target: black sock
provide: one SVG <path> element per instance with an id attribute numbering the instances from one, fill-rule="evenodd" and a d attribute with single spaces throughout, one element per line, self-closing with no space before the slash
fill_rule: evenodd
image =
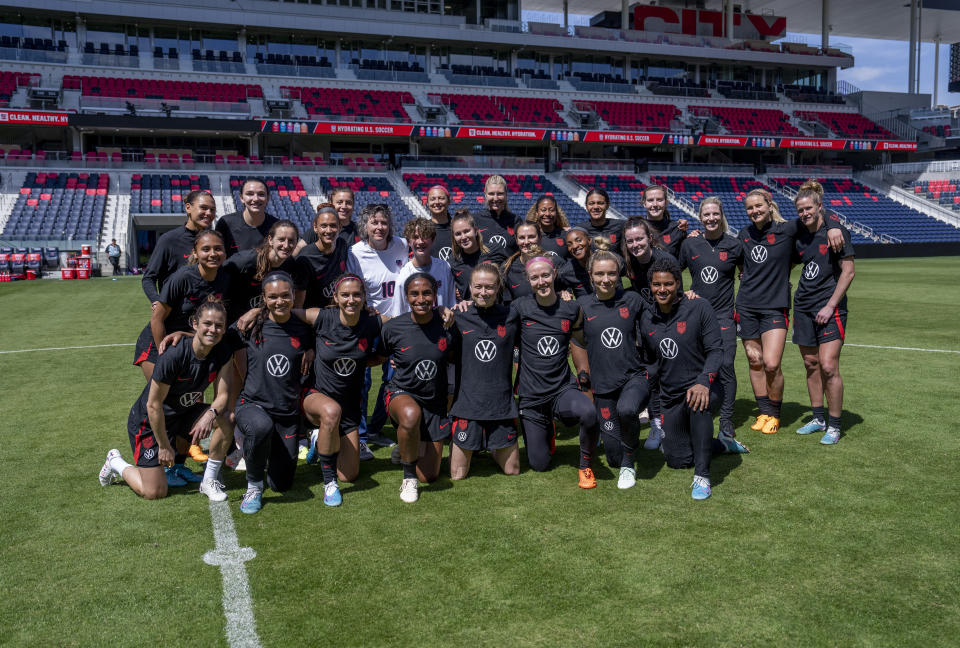
<path id="1" fill-rule="evenodd" d="M 416 468 L 416 462 L 405 462 L 401 461 L 401 463 L 403 470 L 404 479 L 417 479 Z"/>
<path id="2" fill-rule="evenodd" d="M 756 399 L 757 406 L 759 411 L 761 415 L 770 415 L 770 399 L 766 396 L 759 397 L 759 395 Z"/>
<path id="3" fill-rule="evenodd" d="M 837 417 L 830 415 L 828 422 L 828 427 L 833 427 L 840 431 L 841 421 L 841 417 L 837 416 Z"/>
<path id="4" fill-rule="evenodd" d="M 822 406 L 812 406 L 813 417 L 815 420 L 824 421 L 826 420 L 825 413 L 825 408 Z"/>
<path id="5" fill-rule="evenodd" d="M 175 455 L 175 464 L 184 464 L 186 459 L 188 455 L 184 454 L 179 454 L 179 453 Z"/>
<path id="6" fill-rule="evenodd" d="M 770 408 L 769 415 L 772 417 L 779 419 L 781 415 L 782 400 L 776 401 L 772 399 L 768 399 L 769 407 Z"/>
<path id="7" fill-rule="evenodd" d="M 721 419 L 719 423 L 719 432 L 723 433 L 729 436 L 734 437 L 736 436 L 734 427 L 731 421 Z"/>
<path id="8" fill-rule="evenodd" d="M 337 463 L 338 453 L 333 453 L 331 454 L 318 454 L 319 461 L 321 468 L 324 484 L 335 483 L 337 479 Z"/>

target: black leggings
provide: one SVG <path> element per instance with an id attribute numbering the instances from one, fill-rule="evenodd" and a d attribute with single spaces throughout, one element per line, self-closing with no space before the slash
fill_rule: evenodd
<path id="1" fill-rule="evenodd" d="M 288 491 L 292 485 L 298 458 L 298 432 L 300 425 L 299 416 L 272 418 L 261 406 L 248 402 L 236 407 L 236 423 L 244 438 L 243 448 L 248 482 L 262 482 L 265 476 L 269 479 L 269 487 L 278 492 Z"/>
<path id="2" fill-rule="evenodd" d="M 720 399 L 719 389 L 715 381 L 710 393 L 710 406 L 704 411 L 693 411 L 686 404 L 685 398 L 671 404 L 664 403 L 662 409 L 662 421 L 664 432 L 662 446 L 667 465 L 674 469 L 694 467 L 694 475 L 709 478 L 712 455 L 725 452 L 723 444 L 713 437 L 713 414 Z"/>
<path id="3" fill-rule="evenodd" d="M 594 394 L 594 400 L 600 432 L 603 436 L 604 448 L 608 465 L 615 468 L 622 467 L 634 468 L 634 455 L 638 442 L 639 426 L 638 413 L 648 406 L 650 395 L 646 372 L 631 378 L 617 391 L 607 394 Z"/>
<path id="4" fill-rule="evenodd" d="M 591 459 L 596 445 L 597 433 L 595 409 L 589 398 L 582 392 L 575 388 L 568 388 L 547 402 L 520 409 L 520 416 L 529 466 L 535 471 L 544 471 L 548 469 L 550 461 L 555 445 L 555 432 L 553 419 L 554 415 L 567 425 L 580 424 L 580 448 L 581 462 Z"/>
<path id="5" fill-rule="evenodd" d="M 719 318 L 718 322 L 721 330 L 722 352 L 722 363 L 718 375 L 720 388 L 722 392 L 722 400 L 720 406 L 719 417 L 721 422 L 732 422 L 737 389 L 737 381 L 735 371 L 735 360 L 737 347 L 736 324 L 733 319 Z"/>

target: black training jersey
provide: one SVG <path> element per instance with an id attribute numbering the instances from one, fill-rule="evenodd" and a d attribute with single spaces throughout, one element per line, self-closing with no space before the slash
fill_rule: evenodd
<path id="1" fill-rule="evenodd" d="M 452 237 L 449 220 L 448 222 L 442 224 L 438 223 L 434 223 L 436 228 L 436 236 L 430 252 L 431 256 L 444 260 L 449 262 L 452 251 L 451 243 Z"/>
<path id="2" fill-rule="evenodd" d="M 675 258 L 679 257 L 681 245 L 688 234 L 678 228 L 678 222 L 671 219 L 666 214 L 660 221 L 649 219 L 645 219 L 650 226 L 658 235 L 664 248 Z"/>
<path id="3" fill-rule="evenodd" d="M 192 252 L 197 232 L 182 226 L 162 234 L 158 239 L 142 277 L 142 285 L 144 293 L 151 302 L 160 302 L 160 292 L 167 280 L 176 270 L 185 265 Z"/>
<path id="4" fill-rule="evenodd" d="M 257 271 L 257 250 L 250 249 L 241 251 L 227 259 L 220 270 L 230 276 L 229 311 L 229 320 L 234 321 L 250 309 L 259 307 L 263 305 L 262 294 L 262 281 L 255 278 Z M 268 271 L 282 271 L 290 274 L 294 282 L 294 290 L 303 290 L 306 285 L 305 279 L 297 262 L 294 258 L 288 258 L 278 267 Z"/>
<path id="5" fill-rule="evenodd" d="M 568 348 L 573 329 L 577 325 L 581 312 L 579 304 L 575 301 L 564 301 L 558 298 L 554 304 L 548 307 L 541 306 L 533 296 L 524 296 L 511 304 L 511 321 L 519 328 L 520 344 L 520 356 L 518 374 L 518 394 L 521 408 L 546 402 L 554 398 L 563 390 L 577 385 L 567 362 Z"/>
<path id="6" fill-rule="evenodd" d="M 566 247 L 565 236 L 565 231 L 560 228 L 556 228 L 551 232 L 543 232 L 541 235 L 540 247 L 546 252 L 551 252 L 557 255 L 560 259 L 565 260 L 569 258 L 569 253 Z"/>
<path id="7" fill-rule="evenodd" d="M 488 245 L 490 251 L 486 252 L 477 251 L 469 254 L 463 253 L 459 259 L 451 254 L 448 260 L 456 287 L 458 302 L 470 299 L 469 283 L 472 270 L 481 263 L 489 262 L 499 266 L 507 258 L 503 247 Z"/>
<path id="8" fill-rule="evenodd" d="M 454 345 L 459 361 L 456 366 L 456 385 L 455 398 L 449 414 L 460 418 L 474 420 L 498 420 L 513 419 L 518 415 L 512 392 L 512 375 L 513 355 L 518 329 L 518 320 L 509 318 L 510 309 L 502 305 L 481 309 L 472 304 L 467 311 L 455 313 Z"/>
<path id="9" fill-rule="evenodd" d="M 662 258 L 669 258 L 676 259 L 668 252 L 658 248 L 652 248 L 652 254 L 644 264 L 630 254 L 628 262 L 633 275 L 631 282 L 631 290 L 638 292 L 645 301 L 652 306 L 656 305 L 651 293 L 648 275 L 648 270 L 653 264 L 655 260 Z M 682 284 L 679 289 L 682 291 Z"/>
<path id="10" fill-rule="evenodd" d="M 304 308 L 324 308 L 330 304 L 335 282 L 346 270 L 347 259 L 349 255 L 349 245 L 339 238 L 335 242 L 334 250 L 328 254 L 323 253 L 315 244 L 308 245 L 301 249 L 296 259 L 301 275 L 306 281 L 306 292 L 304 304 Z"/>
<path id="11" fill-rule="evenodd" d="M 302 360 L 306 351 L 313 347 L 314 337 L 310 327 L 297 317 L 291 316 L 285 323 L 278 323 L 268 318 L 264 321 L 259 339 L 247 338 L 246 346 L 247 366 L 246 378 L 240 397 L 245 401 L 260 405 L 267 413 L 278 416 L 293 416 L 299 413 L 301 388 Z"/>
<path id="12" fill-rule="evenodd" d="M 648 349 L 659 359 L 658 370 L 661 397 L 664 404 L 669 406 L 684 400 L 687 389 L 698 383 L 709 388 L 719 370 L 722 360 L 722 351 L 720 331 L 713 309 L 705 299 L 688 299 L 682 295 L 669 313 L 662 313 L 658 307 L 647 309 L 641 317 L 640 335 Z"/>
<path id="13" fill-rule="evenodd" d="M 589 220 L 581 225 L 587 232 L 591 239 L 601 236 L 609 240 L 614 245 L 619 245 L 621 241 L 625 222 L 622 220 L 605 217 L 603 224 L 596 224 L 593 220 Z"/>
<path id="14" fill-rule="evenodd" d="M 502 300 L 506 305 L 523 296 L 533 294 L 526 272 L 525 265 L 520 256 L 516 256 L 509 266 L 501 268 L 505 285 L 502 295 Z M 557 277 L 554 283 L 555 290 L 559 291 L 568 287 L 561 278 L 560 271 L 564 264 L 563 260 L 552 252 L 545 252 L 544 256 L 551 259 L 558 271 Z"/>
<path id="15" fill-rule="evenodd" d="M 228 257 L 240 251 L 252 249 L 258 246 L 266 237 L 273 225 L 279 219 L 269 214 L 265 214 L 263 223 L 256 227 L 247 224 L 243 218 L 243 211 L 238 211 L 221 217 L 215 224 L 216 231 L 220 232 L 224 238 L 226 253 Z"/>
<path id="16" fill-rule="evenodd" d="M 709 301 L 718 317 L 733 318 L 734 302 L 734 285 L 738 267 L 743 264 L 743 245 L 736 236 L 728 233 L 714 240 L 701 236 L 688 238 L 682 243 L 679 261 L 682 268 L 689 268 L 692 279 L 691 289 L 699 296 Z"/>
<path id="17" fill-rule="evenodd" d="M 577 299 L 594 293 L 594 289 L 591 279 L 589 275 L 589 261 L 587 266 L 582 265 L 579 261 L 571 257 L 563 264 L 558 269 L 558 278 L 562 288 L 570 290 Z M 623 261 L 619 254 L 611 252 L 620 262 L 620 268 L 624 267 Z M 622 283 L 618 278 L 617 289 L 623 288 Z"/>
<path id="18" fill-rule="evenodd" d="M 601 301 L 595 293 L 578 300 L 583 313 L 584 337 L 590 365 L 590 376 L 593 389 L 597 394 L 608 394 L 614 392 L 634 376 L 645 371 L 637 346 L 636 330 L 642 313 L 650 307 L 636 292 L 619 289 L 611 299 Z"/>
<path id="19" fill-rule="evenodd" d="M 189 319 L 208 296 L 212 295 L 225 301 L 230 293 L 231 279 L 226 272 L 218 271 L 214 279 L 208 282 L 201 275 L 197 265 L 183 266 L 173 274 L 165 284 L 161 292 L 160 301 L 171 309 L 164 323 L 167 334 L 174 331 L 190 331 Z M 229 311 L 229 301 L 226 305 Z"/>
<path id="20" fill-rule="evenodd" d="M 348 249 L 352 245 L 360 240 L 357 234 L 356 224 L 352 221 L 346 225 L 342 227 L 338 235 L 337 239 L 343 241 Z M 302 233 L 301 237 L 308 246 L 314 245 L 318 240 L 318 236 L 312 228 Z"/>
<path id="21" fill-rule="evenodd" d="M 390 319 L 383 325 L 379 353 L 383 356 L 390 356 L 395 366 L 395 372 L 388 384 L 388 388 L 407 392 L 424 403 L 444 401 L 441 407 L 446 408 L 448 359 L 451 352 L 452 333 L 444 328 L 439 314 L 435 312 L 431 321 L 423 325 L 416 323 L 410 314 L 404 314 Z"/>
<path id="22" fill-rule="evenodd" d="M 186 411 L 203 400 L 203 395 L 208 386 L 215 380 L 221 368 L 231 360 L 237 340 L 228 333 L 223 340 L 212 348 L 205 358 L 199 358 L 193 350 L 191 338 L 184 338 L 179 344 L 170 347 L 158 357 L 151 380 L 147 384 L 133 407 L 138 413 L 138 418 L 145 418 L 147 414 L 147 405 L 151 382 L 167 384 L 170 388 L 163 402 L 164 415 L 171 416 Z"/>
<path id="23" fill-rule="evenodd" d="M 485 209 L 475 216 L 475 221 L 485 243 L 492 248 L 493 244 L 505 249 L 505 257 L 518 251 L 514 235 L 516 226 L 522 221 L 508 209 L 496 215 L 489 211 L 489 209 Z"/>
<path id="24" fill-rule="evenodd" d="M 825 306 L 832 296 L 841 274 L 841 259 L 854 256 L 854 252 L 849 231 L 842 224 L 839 228 L 844 238 L 844 247 L 840 253 L 833 252 L 828 243 L 826 226 L 820 228 L 813 234 L 803 227 L 795 242 L 795 262 L 803 264 L 797 289 L 794 298 L 794 309 L 798 311 L 814 313 Z M 847 307 L 846 295 L 843 295 L 837 307 L 841 311 L 845 311 Z"/>
<path id="25" fill-rule="evenodd" d="M 356 325 L 351 327 L 341 322 L 339 309 L 323 309 L 319 313 L 314 325 L 315 339 L 315 357 L 314 364 L 315 386 L 317 390 L 335 400 L 347 397 L 362 390 L 367 359 L 374 354 L 380 337 L 380 318 L 363 311 Z"/>

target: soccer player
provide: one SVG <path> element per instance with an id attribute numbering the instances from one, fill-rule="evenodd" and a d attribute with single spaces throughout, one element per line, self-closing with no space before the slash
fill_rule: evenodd
<path id="1" fill-rule="evenodd" d="M 451 435 L 450 420 L 446 417 L 448 387 L 447 370 L 452 334 L 444 328 L 440 315 L 436 311 L 436 280 L 428 273 L 418 273 L 407 278 L 402 288 L 411 313 L 395 317 L 384 323 L 378 353 L 395 363 L 395 371 L 386 383 L 385 403 L 390 417 L 396 424 L 403 476 L 400 492 L 401 500 L 407 503 L 417 502 L 419 495 L 419 480 L 430 483 L 439 476 L 444 440 Z"/>
<path id="2" fill-rule="evenodd" d="M 429 254 L 448 262 L 451 252 L 451 243 L 452 237 L 450 228 L 451 224 L 451 216 L 449 212 L 450 197 L 446 188 L 441 185 L 433 185 L 428 191 L 426 197 L 426 204 L 430 217 L 436 228 L 436 235 Z"/>
<path id="3" fill-rule="evenodd" d="M 744 247 L 744 265 L 736 301 L 735 316 L 738 330 L 750 367 L 750 377 L 760 415 L 750 429 L 773 435 L 779 428 L 784 382 L 781 364 L 789 321 L 790 293 L 789 277 L 794 241 L 802 224 L 799 219 L 784 221 L 770 193 L 764 189 L 758 188 L 749 192 L 743 202 L 751 223 L 737 234 Z M 843 235 L 839 231 L 827 233 L 829 243 L 834 250 L 843 250 Z M 831 230 L 838 228 L 839 222 L 827 218 L 826 227 Z"/>
<path id="4" fill-rule="evenodd" d="M 795 259 L 804 265 L 794 299 L 794 325 L 793 342 L 798 345 L 806 370 L 808 390 L 814 417 L 797 431 L 801 435 L 824 430 L 820 443 L 826 445 L 837 444 L 841 435 L 841 419 L 843 399 L 843 384 L 839 369 L 839 358 L 845 335 L 847 311 L 846 294 L 855 275 L 854 262 L 854 251 L 848 230 L 841 225 L 837 228 L 844 238 L 844 248 L 838 252 L 831 249 L 827 239 L 826 220 L 822 204 L 823 188 L 816 180 L 808 180 L 798 191 L 795 202 L 800 220 L 804 226 L 795 242 Z M 823 399 L 825 392 L 829 409 L 829 417 L 824 416 Z"/>
<path id="5" fill-rule="evenodd" d="M 479 214 L 476 220 L 478 231 L 487 243 L 492 247 L 496 246 L 504 249 L 504 257 L 517 251 L 515 245 L 514 237 L 515 227 L 521 221 L 508 207 L 508 192 L 507 181 L 500 175 L 490 175 L 485 182 L 484 189 L 485 210 Z M 468 283 L 469 272 L 464 282 Z"/>
<path id="6" fill-rule="evenodd" d="M 638 415 L 646 406 L 649 399 L 647 369 L 638 352 L 636 330 L 640 316 L 649 306 L 636 292 L 624 290 L 620 284 L 622 259 L 607 250 L 598 250 L 592 254 L 589 263 L 589 271 L 594 292 L 577 299 L 583 312 L 583 330 L 575 336 L 586 349 L 592 369 L 590 377 L 598 425 L 609 466 L 619 470 L 617 486 L 621 489 L 631 488 L 636 484 L 634 457 L 638 441 Z"/>
<path id="7" fill-rule="evenodd" d="M 277 218 L 267 213 L 266 209 L 269 199 L 269 192 L 264 181 L 252 178 L 243 181 L 240 198 L 243 205 L 243 210 L 222 216 L 216 223 L 215 228 L 223 236 L 228 257 L 240 251 L 256 248 L 270 231 Z"/>
<path id="8" fill-rule="evenodd" d="M 734 365 L 737 347 L 736 326 L 734 319 L 734 291 L 735 277 L 743 264 L 743 246 L 740 240 L 730 233 L 719 198 L 707 197 L 699 203 L 699 219 L 704 227 L 704 236 L 692 236 L 685 239 L 681 245 L 680 260 L 681 268 L 689 268 L 692 279 L 691 290 L 710 303 L 718 320 L 720 330 L 723 358 L 718 377 L 723 396 L 719 417 L 719 439 L 728 444 L 736 436 L 732 421 L 737 385 Z"/>
<path id="9" fill-rule="evenodd" d="M 559 268 L 560 281 L 565 287 L 569 287 L 577 298 L 591 294 L 593 290 L 589 270 L 590 260 L 595 249 L 609 251 L 610 243 L 604 236 L 593 238 L 583 226 L 573 226 L 567 230 L 565 239 L 569 257 Z"/>
<path id="10" fill-rule="evenodd" d="M 545 195 L 540 197 L 527 213 L 524 222 L 536 224 L 541 236 L 540 248 L 557 255 L 563 260 L 569 257 L 565 241 L 565 234 L 569 224 L 567 216 L 558 205 L 554 196 L 550 195 Z"/>
<path id="11" fill-rule="evenodd" d="M 532 294 L 532 290 L 526 276 L 525 265 L 529 260 L 537 256 L 554 256 L 553 261 L 559 265 L 561 261 L 559 257 L 545 252 L 540 248 L 541 236 L 539 230 L 534 223 L 525 222 L 518 225 L 515 231 L 515 235 L 518 251 L 505 260 L 501 266 L 501 270 L 504 283 L 501 296 L 503 302 L 507 304 L 522 296 Z"/>
<path id="12" fill-rule="evenodd" d="M 483 236 L 469 210 L 462 208 L 455 213 L 451 223 L 452 240 L 451 244 L 452 250 L 449 261 L 456 286 L 458 301 L 465 301 L 470 299 L 469 285 L 469 278 L 474 267 L 483 262 L 490 262 L 496 264 L 502 263 L 507 255 L 504 245 L 493 244 L 489 247 L 485 244 Z"/>
<path id="13" fill-rule="evenodd" d="M 594 239 L 601 236 L 615 246 L 621 243 L 624 221 L 607 217 L 610 201 L 608 193 L 604 190 L 599 188 L 594 188 L 589 191 L 585 199 L 585 207 L 590 219 L 583 226 L 589 238 Z"/>
<path id="14" fill-rule="evenodd" d="M 703 500 L 711 496 L 710 467 L 713 451 L 713 425 L 710 411 L 711 391 L 722 361 L 722 350 L 719 328 L 713 310 L 706 299 L 690 299 L 682 294 L 680 266 L 672 257 L 664 257 L 653 262 L 648 272 L 655 305 L 641 315 L 641 336 L 646 347 L 659 358 L 658 372 L 664 434 L 662 445 L 668 467 L 678 469 L 694 466 L 694 479 L 691 486 L 693 500 Z"/>
<path id="15" fill-rule="evenodd" d="M 142 288 L 154 309 L 160 301 L 160 292 L 168 278 L 178 269 L 186 263 L 194 247 L 194 241 L 198 232 L 209 229 L 216 218 L 216 205 L 213 197 L 207 190 L 193 190 L 184 198 L 184 207 L 187 217 L 185 225 L 166 232 L 159 237 L 142 276 Z"/>
<path id="16" fill-rule="evenodd" d="M 497 303 L 502 283 L 500 272 L 494 264 L 480 264 L 472 271 L 470 280 L 473 303 L 464 310 L 456 312 L 454 333 L 457 358 L 454 401 L 450 410 L 452 421 L 452 444 L 450 450 L 450 476 L 454 481 L 467 478 L 473 454 L 484 449 L 489 451 L 505 475 L 519 475 L 519 453 L 516 424 L 517 408 L 512 392 L 513 351 L 518 333 L 518 320 L 509 318 L 509 307 Z"/>
<path id="17" fill-rule="evenodd" d="M 169 482 L 164 469 L 173 468 L 175 461 L 175 443 L 176 438 L 191 439 L 195 444 L 212 432 L 210 456 L 200 488 L 212 501 L 226 500 L 223 484 L 219 482 L 217 473 L 226 450 L 224 441 L 231 438 L 233 427 L 226 412 L 233 374 L 232 362 L 233 346 L 223 340 L 227 324 L 227 313 L 221 302 L 209 299 L 203 302 L 189 315 L 189 325 L 196 334 L 190 341 L 167 350 L 159 358 L 150 378 L 128 416 L 128 432 L 133 454 L 133 465 L 124 461 L 118 449 L 111 449 L 99 474 L 99 482 L 106 487 L 119 476 L 139 495 L 146 499 L 158 499 L 167 496 Z M 203 393 L 213 380 L 217 380 L 217 395 L 210 407 L 203 402 Z"/>
<path id="18" fill-rule="evenodd" d="M 597 487 L 592 469 L 592 459 L 597 439 L 595 410 L 589 397 L 578 389 L 567 361 L 567 351 L 572 335 L 582 327 L 581 309 L 577 302 L 560 300 L 554 288 L 556 269 L 547 257 L 537 257 L 527 263 L 526 270 L 534 295 L 521 297 L 511 304 L 511 322 L 516 321 L 520 332 L 520 359 L 517 379 L 520 413 L 529 465 L 537 472 L 547 470 L 555 445 L 554 415 L 567 424 L 579 423 L 580 429 L 579 487 L 586 489 Z"/>
<path id="19" fill-rule="evenodd" d="M 356 224 L 353 220 L 355 197 L 353 190 L 348 187 L 338 187 L 330 193 L 330 203 L 318 205 L 318 211 L 327 205 L 332 205 L 338 217 L 339 227 L 338 238 L 342 239 L 348 248 L 361 240 Z M 316 229 L 303 234 L 302 244 L 298 246 L 298 254 L 302 247 L 316 243 L 319 235 Z"/>
<path id="20" fill-rule="evenodd" d="M 363 279 L 355 274 L 343 274 L 333 285 L 332 304 L 337 308 L 312 308 L 305 311 L 295 311 L 296 315 L 313 326 L 315 337 L 314 384 L 304 399 L 303 408 L 305 416 L 316 428 L 311 434 L 307 463 L 312 464 L 319 460 L 324 482 L 324 504 L 337 507 L 342 501 L 337 479 L 353 483 L 359 472 L 359 426 L 362 414 L 362 398 L 365 369 L 372 362 L 379 364 L 383 361 L 375 355 L 375 344 L 381 333 L 381 319 L 367 312 Z"/>
<path id="21" fill-rule="evenodd" d="M 262 280 L 267 274 L 280 269 L 295 278 L 295 293 L 294 308 L 300 308 L 304 302 L 306 282 L 300 271 L 300 267 L 292 255 L 300 238 L 297 226 L 291 221 L 284 219 L 275 222 L 262 242 L 255 248 L 238 252 L 224 262 L 222 268 L 230 277 L 230 285 L 229 316 L 231 321 L 235 321 L 250 310 L 262 307 Z"/>
<path id="22" fill-rule="evenodd" d="M 239 507 L 242 513 L 255 514 L 261 509 L 265 481 L 276 492 L 286 492 L 292 485 L 297 463 L 300 414 L 301 376 L 309 370 L 303 356 L 313 345 L 315 336 L 308 325 L 292 314 L 294 302 L 294 280 L 284 271 L 272 271 L 263 279 L 262 288 L 264 308 L 260 310 L 251 328 L 244 334 L 246 355 L 245 380 L 235 412 L 237 429 L 243 434 L 243 447 L 248 487 Z"/>
<path id="23" fill-rule="evenodd" d="M 412 253 L 411 257 L 401 269 L 397 277 L 397 284 L 402 285 L 408 277 L 419 272 L 429 273 L 437 281 L 437 306 L 451 308 L 457 304 L 456 291 L 450 266 L 445 260 L 430 255 L 436 238 L 436 226 L 432 221 L 421 218 L 414 218 L 405 225 L 403 236 L 407 241 Z M 409 312 L 409 306 L 405 300 L 396 300 L 401 312 Z"/>
<path id="24" fill-rule="evenodd" d="M 300 271 L 307 279 L 304 303 L 305 308 L 323 308 L 330 304 L 334 282 L 345 272 L 350 245 L 340 237 L 340 224 L 337 210 L 331 202 L 318 205 L 312 228 L 315 240 L 301 248 L 296 257 L 297 262 L 300 266 Z"/>
<path id="25" fill-rule="evenodd" d="M 687 218 L 676 221 L 671 220 L 668 210 L 668 196 L 666 187 L 659 185 L 646 187 L 643 191 L 643 205 L 647 213 L 646 220 L 654 230 L 663 248 L 675 258 L 679 256 L 681 244 L 685 237 L 688 226 Z"/>

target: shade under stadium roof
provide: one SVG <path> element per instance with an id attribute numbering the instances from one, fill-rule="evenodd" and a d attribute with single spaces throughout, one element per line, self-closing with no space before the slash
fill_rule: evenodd
<path id="1" fill-rule="evenodd" d="M 905 41 L 909 41 L 910 0 L 827 0 L 831 27 L 831 37 L 853 37 Z M 734 0 L 734 4 L 746 11 L 759 14 L 770 14 L 787 17 L 788 32 L 817 34 L 821 33 L 821 14 L 822 0 Z M 930 42 L 940 38 L 947 42 L 960 39 L 960 0 L 921 0 L 920 40 Z M 617 0 L 568 0 L 568 13 L 594 15 L 602 11 L 621 11 L 622 3 Z M 526 11 L 563 12 L 564 0 L 522 0 L 522 9 Z M 706 0 L 703 8 L 721 10 L 721 0 Z M 674 7 L 683 6 L 682 2 L 660 0 L 657 4 Z"/>

